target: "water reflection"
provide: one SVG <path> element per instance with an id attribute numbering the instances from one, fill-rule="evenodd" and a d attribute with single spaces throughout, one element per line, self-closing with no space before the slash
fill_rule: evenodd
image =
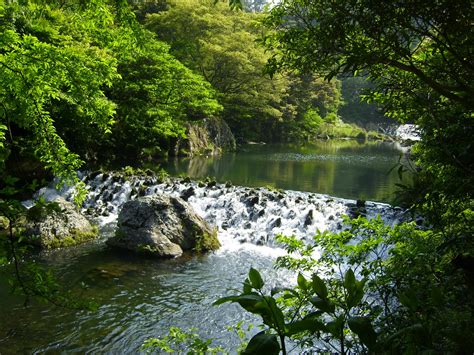
<path id="1" fill-rule="evenodd" d="M 375 142 L 369 143 L 362 143 L 355 141 L 322 141 L 314 143 L 301 145 L 245 145 L 236 153 L 228 153 L 218 157 L 175 158 L 163 166 L 172 175 L 184 174 L 193 178 L 202 178 L 210 176 L 221 182 L 230 181 L 237 185 L 256 186 L 270 186 L 276 188 L 308 191 L 328 194 L 340 197 L 390 202 L 399 179 L 395 170 L 390 171 L 398 162 L 402 153 L 395 144 Z"/>

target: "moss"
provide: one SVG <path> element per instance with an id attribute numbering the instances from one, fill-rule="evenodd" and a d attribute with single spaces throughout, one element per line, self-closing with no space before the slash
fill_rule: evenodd
<path id="1" fill-rule="evenodd" d="M 219 249 L 221 245 L 218 239 L 217 234 L 217 228 L 216 228 L 214 229 L 213 229 L 212 233 L 205 233 L 196 237 L 196 244 L 194 248 L 194 251 L 198 253 L 202 253 L 208 251 L 213 251 Z"/>
<path id="2" fill-rule="evenodd" d="M 44 240 L 40 241 L 42 247 L 47 249 L 60 248 L 73 246 L 87 241 L 95 238 L 98 234 L 98 227 L 94 225 L 91 230 L 86 231 L 76 230 L 78 229 L 71 230 L 71 234 L 65 237 L 61 238 L 55 238 L 51 240 Z"/>
<path id="3" fill-rule="evenodd" d="M 159 251 L 157 247 L 154 247 L 150 245 L 146 244 L 139 244 L 137 247 L 136 251 L 143 254 L 147 255 L 151 255 L 156 256 L 156 255 Z"/>

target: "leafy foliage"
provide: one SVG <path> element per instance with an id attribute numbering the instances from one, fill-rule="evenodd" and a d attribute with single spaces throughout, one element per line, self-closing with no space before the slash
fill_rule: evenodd
<path id="1" fill-rule="evenodd" d="M 224 297 L 214 303 L 218 305 L 227 302 L 237 303 L 247 311 L 261 316 L 266 329 L 256 335 L 250 340 L 246 349 L 243 353 L 248 354 L 266 353 L 271 354 L 286 353 L 285 338 L 295 338 L 300 340 L 299 346 L 315 348 L 326 351 L 330 349 L 345 353 L 348 346 L 353 350 L 374 349 L 377 337 L 371 323 L 371 319 L 362 313 L 358 315 L 360 305 L 364 295 L 365 279 L 357 280 L 352 270 L 348 269 L 344 275 L 343 282 L 336 285 L 331 285 L 329 292 L 325 282 L 315 273 L 309 281 L 301 272 L 297 278 L 297 284 L 296 288 L 272 289 L 268 296 L 262 290 L 264 283 L 258 271 L 252 268 L 243 287 L 243 291 L 240 295 Z M 355 341 L 355 336 L 359 338 L 359 342 Z M 326 344 L 323 348 L 319 342 Z M 300 341 L 304 336 L 306 341 Z"/>
<path id="2" fill-rule="evenodd" d="M 263 72 L 270 55 L 257 43 L 263 31 L 259 23 L 264 17 L 260 14 L 232 11 L 226 4 L 201 1 L 171 3 L 170 9 L 148 16 L 146 26 L 171 46 L 171 53 L 210 82 L 219 94 L 219 100 L 224 107 L 223 116 L 235 135 L 242 140 L 280 141 L 301 139 L 307 136 L 314 136 L 315 126 L 310 120 L 305 120 L 304 115 L 311 110 L 316 112 L 323 117 L 330 112 L 336 112 L 340 104 L 340 89 L 337 80 L 328 83 L 312 75 L 290 75 L 282 73 L 271 78 Z"/>
<path id="3" fill-rule="evenodd" d="M 203 340 L 196 334 L 194 329 L 191 329 L 188 333 L 179 328 L 175 327 L 171 327 L 169 330 L 169 334 L 161 338 L 150 338 L 145 341 L 142 347 L 148 354 L 160 350 L 166 353 L 175 353 L 198 354 L 220 354 L 224 352 L 224 349 L 217 347 L 211 347 L 212 339 Z"/>

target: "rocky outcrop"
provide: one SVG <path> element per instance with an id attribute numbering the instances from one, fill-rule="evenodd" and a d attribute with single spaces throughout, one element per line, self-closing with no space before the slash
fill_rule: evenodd
<path id="1" fill-rule="evenodd" d="M 176 148 L 176 155 L 189 155 L 189 156 L 206 154 L 217 155 L 225 151 L 234 151 L 236 148 L 236 141 L 229 127 L 224 120 L 217 118 L 206 118 L 205 120 L 189 124 L 187 128 L 187 138 L 178 142 Z"/>
<path id="2" fill-rule="evenodd" d="M 32 244 L 38 245 L 40 248 L 48 249 L 71 246 L 78 244 L 96 237 L 98 233 L 98 228 L 94 226 L 79 212 L 74 204 L 65 200 L 64 198 L 59 197 L 52 202 L 46 204 L 36 205 L 30 208 L 27 213 L 27 220 L 25 226 L 25 232 Z"/>
<path id="3" fill-rule="evenodd" d="M 185 250 L 194 250 L 199 252 L 217 249 L 220 245 L 217 236 L 217 231 L 209 226 L 209 224 L 196 214 L 188 203 L 178 197 L 173 197 L 166 195 L 153 195 L 136 199 L 125 203 L 119 215 L 116 236 L 106 242 L 111 246 L 160 257 L 169 258 L 180 256 Z"/>

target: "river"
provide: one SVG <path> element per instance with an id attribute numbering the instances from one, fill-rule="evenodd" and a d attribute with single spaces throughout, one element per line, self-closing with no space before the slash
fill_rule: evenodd
<path id="1" fill-rule="evenodd" d="M 96 207 L 97 221 L 101 226 L 101 239 L 73 248 L 40 253 L 35 260 L 54 270 L 63 284 L 76 295 L 96 302 L 100 305 L 96 312 L 68 310 L 34 302 L 25 309 L 21 299 L 8 293 L 0 279 L 0 354 L 33 353 L 136 353 L 145 339 L 165 334 L 169 326 L 195 327 L 201 336 L 215 338 L 219 344 L 231 349 L 238 343 L 238 337 L 225 328 L 240 321 L 258 323 L 258 319 L 250 316 L 234 305 L 211 306 L 212 302 L 240 287 L 250 267 L 258 268 L 271 285 L 283 285 L 294 282 L 294 275 L 272 267 L 275 258 L 284 252 L 273 242 L 276 233 L 291 234 L 309 240 L 316 230 L 337 230 L 341 228 L 341 216 L 355 209 L 355 198 L 388 202 L 398 180 L 393 173 L 387 173 L 399 159 L 399 151 L 389 144 L 326 143 L 304 146 L 246 146 L 243 152 L 208 159 L 198 158 L 173 161 L 163 167 L 173 174 L 185 173 L 195 178 L 210 175 L 222 182 L 230 180 L 233 184 L 206 185 L 184 179 L 161 183 L 149 178 L 124 179 L 110 174 L 95 175 L 86 180 L 90 193 L 84 207 Z M 104 240 L 113 233 L 116 217 L 121 205 L 130 198 L 135 198 L 137 189 L 144 186 L 144 194 L 167 193 L 179 196 L 191 188 L 195 191 L 188 201 L 201 216 L 218 227 L 222 248 L 215 253 L 203 256 L 187 256 L 174 260 L 145 259 L 106 248 Z M 381 214 L 390 223 L 396 223 L 402 215 L 401 210 L 382 203 L 367 203 L 367 215 Z M 45 188 L 42 193 L 50 198 L 59 192 Z M 264 185 L 271 188 L 249 188 Z M 61 191 L 62 195 L 68 196 L 69 191 Z M 344 198 L 336 198 L 323 194 L 329 194 Z"/>
<path id="2" fill-rule="evenodd" d="M 246 186 L 264 186 L 283 189 L 316 192 L 339 197 L 386 202 L 391 202 L 399 179 L 395 167 L 402 156 L 399 144 L 377 142 L 365 143 L 349 140 L 329 140 L 299 145 L 279 144 L 245 145 L 240 148 L 238 153 L 227 153 L 220 156 L 184 158 L 171 160 L 163 165 L 164 169 L 174 175 L 184 175 L 196 178 L 211 176 L 220 182 L 231 181 L 235 184 Z"/>

